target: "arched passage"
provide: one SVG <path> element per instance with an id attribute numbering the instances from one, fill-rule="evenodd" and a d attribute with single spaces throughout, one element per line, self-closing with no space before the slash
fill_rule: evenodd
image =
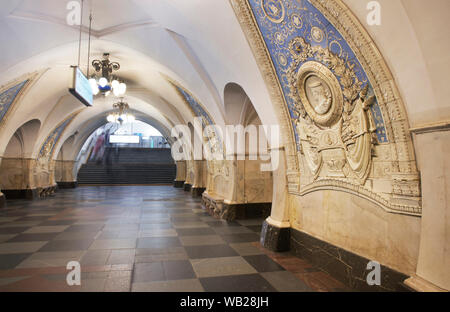
<path id="1" fill-rule="evenodd" d="M 252 103 L 243 89 L 235 83 L 229 83 L 224 90 L 224 105 L 228 124 L 224 136 L 225 160 L 213 160 L 208 162 L 208 183 L 207 188 L 203 195 L 203 204 L 212 214 L 228 220 L 240 219 L 252 217 L 267 217 L 270 212 L 272 197 L 272 175 L 270 171 L 263 170 L 264 164 L 271 160 L 267 153 L 261 155 L 259 147 L 265 146 L 267 151 L 267 140 L 259 117 Z"/>
<path id="2" fill-rule="evenodd" d="M 7 199 L 24 198 L 32 198 L 36 196 L 37 178 L 35 170 L 36 164 L 36 160 L 31 158 L 41 126 L 41 121 L 34 119 L 27 122 L 17 129 L 13 136 L 10 139 L 1 160 L 0 169 L 0 179 L 1 183 L 0 188 L 6 196 Z"/>
<path id="3" fill-rule="evenodd" d="M 56 175 L 59 187 L 72 188 L 80 184 L 87 185 L 100 184 L 104 185 L 151 184 L 172 184 L 175 177 L 175 165 L 171 156 L 170 143 L 161 132 L 142 120 L 151 120 L 151 118 L 139 116 L 135 121 L 120 123 L 107 123 L 104 117 L 92 120 L 89 126 L 84 129 L 83 133 L 78 133 L 69 137 L 61 147 L 56 162 Z"/>

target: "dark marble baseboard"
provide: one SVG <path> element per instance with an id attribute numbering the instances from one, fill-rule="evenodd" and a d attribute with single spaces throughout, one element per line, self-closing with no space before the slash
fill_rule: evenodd
<path id="1" fill-rule="evenodd" d="M 2 190 L 7 200 L 8 199 L 20 199 L 33 200 L 41 198 L 44 198 L 52 195 L 58 190 L 58 186 L 56 185 L 52 185 L 54 186 L 45 187 L 43 188 L 41 187 L 33 189 L 13 190 Z"/>
<path id="2" fill-rule="evenodd" d="M 203 192 L 207 189 L 206 188 L 198 187 L 191 187 L 191 193 L 193 197 L 201 197 Z"/>
<path id="3" fill-rule="evenodd" d="M 39 193 L 38 189 L 24 189 L 20 190 L 2 190 L 3 194 L 5 195 L 6 199 L 22 199 L 33 200 L 39 198 Z"/>
<path id="4" fill-rule="evenodd" d="M 409 277 L 408 276 L 382 265 L 381 266 L 381 285 L 368 285 L 366 281 L 367 274 L 372 271 L 367 269 L 367 265 L 371 260 L 358 255 L 318 239 L 303 232 L 291 228 L 290 243 L 291 252 L 299 257 L 307 260 L 316 266 L 321 270 L 329 274 L 352 289 L 359 291 L 379 292 L 380 291 L 407 291 L 402 282 Z"/>
<path id="5" fill-rule="evenodd" d="M 63 189 L 69 189 L 76 188 L 78 187 L 78 183 L 77 181 L 73 181 L 71 182 L 57 182 L 58 188 Z"/>
<path id="6" fill-rule="evenodd" d="M 234 204 L 224 204 L 224 209 L 229 211 L 235 215 L 235 219 L 263 218 L 267 218 L 270 214 L 272 203 L 256 203 Z"/>
<path id="7" fill-rule="evenodd" d="M 190 192 L 192 185 L 187 183 L 184 183 L 183 187 L 184 191 Z"/>
<path id="8" fill-rule="evenodd" d="M 217 201 L 207 196 L 202 196 L 202 207 L 207 210 L 209 214 L 217 218 L 223 219 L 228 221 L 232 221 L 237 219 L 260 218 L 267 218 L 270 214 L 272 203 L 253 203 L 231 204 L 227 204 L 220 200 Z"/>
<path id="9" fill-rule="evenodd" d="M 6 207 L 6 199 L 4 195 L 1 195 L 0 198 L 0 208 Z"/>
<path id="10" fill-rule="evenodd" d="M 270 224 L 265 220 L 263 224 L 261 234 L 261 238 L 260 242 L 263 247 L 273 251 L 280 252 L 288 251 L 290 248 L 290 228 L 281 228 L 274 226 Z"/>
<path id="11" fill-rule="evenodd" d="M 173 183 L 173 186 L 176 188 L 183 188 L 184 182 L 186 181 L 179 181 L 175 180 Z"/>

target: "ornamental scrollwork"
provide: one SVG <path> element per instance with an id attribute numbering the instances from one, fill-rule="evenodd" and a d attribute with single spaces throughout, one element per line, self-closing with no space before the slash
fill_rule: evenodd
<path id="1" fill-rule="evenodd" d="M 293 118 L 295 122 L 296 130 L 300 137 L 300 147 L 306 162 L 315 180 L 321 177 L 349 178 L 360 185 L 364 184 L 369 174 L 373 144 L 377 143 L 375 133 L 376 129 L 375 124 L 369 110 L 374 101 L 374 95 L 368 96 L 368 83 L 364 86 L 358 79 L 350 64 L 327 49 L 317 46 L 312 46 L 299 36 L 289 43 L 289 50 L 294 60 L 288 69 L 286 74 L 290 89 L 290 96 L 295 99 L 294 110 L 297 116 Z"/>
<path id="2" fill-rule="evenodd" d="M 230 0 L 258 64 L 279 120 L 286 154 L 288 193 L 303 196 L 315 191 L 332 190 L 347 192 L 367 199 L 386 211 L 417 216 L 421 214 L 420 177 L 417 170 L 412 142 L 408 132 L 407 115 L 394 80 L 382 55 L 365 29 L 342 0 L 310 0 L 306 1 L 290 0 L 269 1 L 255 0 Z M 284 8 L 283 20 L 273 20 L 281 11 L 267 10 L 269 2 Z"/>

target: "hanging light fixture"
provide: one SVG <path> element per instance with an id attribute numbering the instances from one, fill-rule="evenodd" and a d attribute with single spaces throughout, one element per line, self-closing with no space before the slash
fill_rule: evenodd
<path id="1" fill-rule="evenodd" d="M 124 82 L 120 82 L 117 78 L 112 75 L 113 72 L 120 69 L 120 64 L 117 62 L 111 62 L 109 59 L 110 53 L 103 53 L 103 60 L 95 60 L 91 63 L 96 72 L 89 80 L 92 90 L 95 96 L 101 92 L 104 96 L 108 96 L 111 92 L 117 97 L 122 97 L 125 95 L 127 87 Z"/>
<path id="2" fill-rule="evenodd" d="M 112 113 L 107 116 L 107 121 L 111 123 L 118 123 L 121 125 L 124 123 L 130 123 L 134 121 L 135 121 L 135 117 L 132 114 L 128 113 L 129 108 L 129 104 L 123 101 L 123 97 L 119 102 L 113 104 L 113 108 L 117 111 Z"/>

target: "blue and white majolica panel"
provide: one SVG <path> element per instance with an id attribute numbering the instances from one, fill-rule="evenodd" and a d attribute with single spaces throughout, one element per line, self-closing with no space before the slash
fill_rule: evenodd
<path id="1" fill-rule="evenodd" d="M 62 123 L 55 129 L 52 132 L 47 138 L 41 148 L 39 154 L 39 158 L 47 158 L 52 156 L 55 147 L 65 129 L 76 116 L 76 114 L 70 117 Z"/>
<path id="2" fill-rule="evenodd" d="M 202 117 L 203 125 L 204 126 L 209 125 L 213 125 L 214 123 L 209 115 L 203 108 L 195 99 L 192 95 L 183 89 L 177 86 L 175 86 L 185 99 L 191 108 L 194 112 L 194 114 L 198 117 Z"/>
<path id="3" fill-rule="evenodd" d="M 26 80 L 8 89 L 0 94 L 0 123 L 8 111 L 10 109 L 16 98 L 19 93 L 29 80 Z"/>
<path id="4" fill-rule="evenodd" d="M 223 155 L 223 146 L 222 142 L 223 142 L 222 138 L 221 133 L 217 131 L 217 128 L 209 114 L 205 110 L 190 93 L 177 85 L 173 84 L 186 101 L 196 117 L 200 117 L 202 120 L 202 126 L 204 127 L 209 126 L 213 126 L 214 132 L 210 138 L 208 142 L 210 150 L 214 153 L 218 153 Z"/>
<path id="5" fill-rule="evenodd" d="M 361 65 L 353 52 L 342 36 L 328 20 L 308 0 L 248 0 L 259 29 L 265 42 L 275 68 L 292 118 L 295 118 L 294 108 L 295 100 L 289 95 L 290 91 L 287 79 L 287 71 L 293 62 L 292 56 L 289 50 L 289 44 L 294 38 L 301 37 L 312 46 L 319 46 L 330 51 L 346 61 L 353 70 L 357 78 L 364 88 L 368 84 L 368 93 L 373 95 L 373 90 Z M 376 127 L 376 133 L 379 143 L 387 143 L 388 139 L 382 114 L 376 98 L 370 108 Z M 297 69 L 305 62 L 315 60 L 312 56 L 299 65 Z M 298 137 L 296 132 L 296 139 L 298 145 Z"/>

